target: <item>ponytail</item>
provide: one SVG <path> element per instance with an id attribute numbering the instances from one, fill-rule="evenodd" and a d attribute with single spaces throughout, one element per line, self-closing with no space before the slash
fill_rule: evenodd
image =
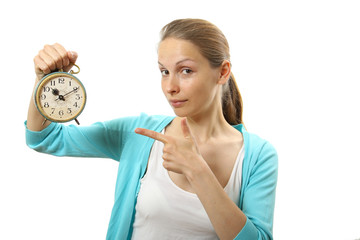
<path id="1" fill-rule="evenodd" d="M 243 124 L 242 116 L 243 108 L 242 98 L 234 77 L 233 73 L 231 73 L 231 75 L 229 79 L 225 85 L 223 86 L 222 101 L 222 106 L 223 114 L 226 120 L 229 124 L 234 125 Z"/>

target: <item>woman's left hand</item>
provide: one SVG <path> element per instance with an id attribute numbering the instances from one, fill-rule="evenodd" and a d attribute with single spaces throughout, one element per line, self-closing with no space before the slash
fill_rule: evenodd
<path id="1" fill-rule="evenodd" d="M 188 176 L 194 171 L 199 170 L 204 163 L 206 163 L 201 155 L 195 140 L 187 123 L 187 119 L 183 118 L 181 121 L 181 126 L 183 134 L 177 137 L 169 136 L 151 130 L 140 128 L 138 128 L 134 131 L 137 133 L 151 138 L 160 141 L 164 144 L 163 153 L 162 157 L 164 161 L 163 164 L 164 168 L 170 171 Z"/>

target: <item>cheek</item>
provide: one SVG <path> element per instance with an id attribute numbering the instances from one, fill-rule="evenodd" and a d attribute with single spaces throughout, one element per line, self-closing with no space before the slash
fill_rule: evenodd
<path id="1" fill-rule="evenodd" d="M 202 96 L 211 95 L 214 90 L 215 90 L 216 86 L 215 81 L 212 77 L 211 75 L 204 75 L 206 76 L 202 76 L 196 79 L 193 79 L 187 88 L 188 90 L 193 92 L 195 95 Z"/>
<path id="2" fill-rule="evenodd" d="M 213 102 L 216 97 L 218 90 L 218 88 L 216 84 L 212 84 L 210 79 L 206 79 L 209 81 L 203 82 L 203 84 L 199 85 L 196 87 L 196 91 L 193 92 L 193 95 L 197 98 L 199 102 L 204 102 L 202 103 L 209 102 Z"/>
<path id="3" fill-rule="evenodd" d="M 164 81 L 162 79 L 161 81 L 161 87 L 163 94 L 167 95 L 166 94 L 166 85 Z"/>

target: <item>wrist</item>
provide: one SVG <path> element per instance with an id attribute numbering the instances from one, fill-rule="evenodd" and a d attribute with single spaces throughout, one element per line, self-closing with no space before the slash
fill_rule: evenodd
<path id="1" fill-rule="evenodd" d="M 184 174 L 191 185 L 196 185 L 196 181 L 197 183 L 198 181 L 206 178 L 206 176 L 211 175 L 213 174 L 210 168 L 206 162 L 203 158 L 201 162 L 200 160 L 200 164 L 195 165 L 195 163 L 191 169 Z"/>

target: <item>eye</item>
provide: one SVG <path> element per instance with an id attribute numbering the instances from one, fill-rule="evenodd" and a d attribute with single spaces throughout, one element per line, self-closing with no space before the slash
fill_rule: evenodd
<path id="1" fill-rule="evenodd" d="M 183 69 L 182 72 L 182 73 L 186 75 L 187 74 L 189 74 L 193 72 L 191 69 L 185 68 L 187 69 Z"/>
<path id="2" fill-rule="evenodd" d="M 169 71 L 167 70 L 160 70 L 163 77 L 164 76 L 165 76 L 169 74 Z"/>

